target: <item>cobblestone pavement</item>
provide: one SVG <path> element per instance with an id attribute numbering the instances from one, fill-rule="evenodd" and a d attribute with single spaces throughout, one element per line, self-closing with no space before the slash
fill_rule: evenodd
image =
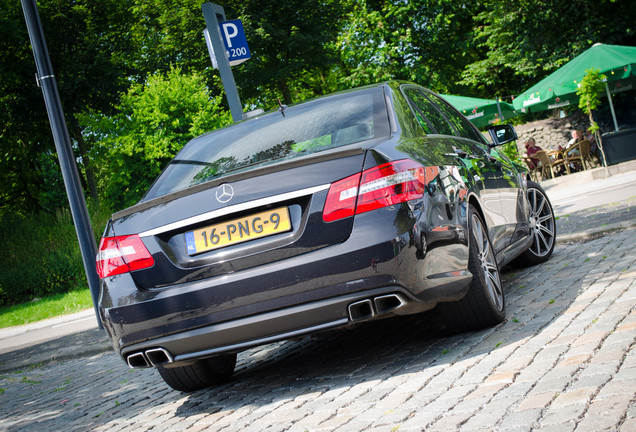
<path id="1" fill-rule="evenodd" d="M 550 262 L 527 269 L 506 269 L 503 274 L 507 299 L 507 320 L 497 327 L 448 337 L 433 313 L 384 320 L 347 331 L 325 333 L 300 340 L 267 345 L 241 354 L 234 379 L 225 385 L 189 394 L 169 390 L 154 370 L 131 370 L 112 352 L 0 374 L 0 431 L 136 431 L 140 430 L 169 431 L 425 431 L 568 431 L 636 431 L 636 253 L 636 229 L 631 228 L 585 242 L 559 244 Z"/>
<path id="2" fill-rule="evenodd" d="M 636 221 L 636 197 L 631 197 L 623 201 L 578 211 L 559 216 L 556 222 L 557 228 L 557 234 L 560 236 L 583 232 L 590 227 L 597 227 L 601 229 L 610 225 Z"/>

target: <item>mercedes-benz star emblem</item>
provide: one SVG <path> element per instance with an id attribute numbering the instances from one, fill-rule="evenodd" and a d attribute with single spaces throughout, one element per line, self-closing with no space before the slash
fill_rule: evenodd
<path id="1" fill-rule="evenodd" d="M 216 196 L 217 200 L 221 203 L 226 203 L 232 199 L 234 194 L 234 191 L 231 185 L 227 184 L 223 184 L 217 188 L 216 192 Z"/>

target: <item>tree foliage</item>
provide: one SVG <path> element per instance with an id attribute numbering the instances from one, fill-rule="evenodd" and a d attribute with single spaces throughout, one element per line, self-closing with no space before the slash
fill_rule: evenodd
<path id="1" fill-rule="evenodd" d="M 636 46 L 636 9 L 629 0 L 506 0 L 282 0 L 227 0 L 223 5 L 228 19 L 242 18 L 253 58 L 233 69 L 245 109 L 276 107 L 278 98 L 288 104 L 334 91 L 391 79 L 411 80 L 443 93 L 486 98 L 513 95 L 523 91 L 595 43 Z M 120 209 L 136 202 L 174 154 L 192 137 L 230 122 L 218 72 L 212 68 L 201 30 L 205 27 L 200 0 L 46 0 L 37 3 L 83 185 L 105 203 L 100 212 Z M 0 240 L 19 245 L 27 237 L 17 230 L 42 223 L 44 230 L 33 229 L 36 244 L 55 214 L 67 203 L 42 94 L 34 79 L 35 67 L 20 1 L 0 0 L 0 149 Z M 26 273 L 19 266 L 0 275 L 0 303 L 3 287 L 14 286 L 19 299 L 24 287 L 63 290 L 83 272 L 77 255 L 66 243 L 51 236 L 44 258 L 37 256 Z M 8 246 L 9 254 L 21 247 Z"/>
<path id="2" fill-rule="evenodd" d="M 246 32 L 249 36 L 249 45 L 252 57 L 249 61 L 236 68 L 237 81 L 245 97 L 256 101 L 259 105 L 272 108 L 279 97 L 283 103 L 298 102 L 294 89 L 311 87 L 309 96 L 326 93 L 330 90 L 322 86 L 319 80 L 308 86 L 311 81 L 310 77 L 324 73 L 339 59 L 331 43 L 336 37 L 341 28 L 345 11 L 349 8 L 348 2 L 336 0 L 280 0 L 273 2 L 266 0 L 242 0 L 226 2 L 226 15 L 240 17 Z"/>
<path id="3" fill-rule="evenodd" d="M 121 209 L 137 202 L 166 165 L 189 140 L 205 132 L 225 125 L 231 122 L 230 114 L 220 107 L 220 96 L 211 97 L 202 77 L 197 74 L 184 75 L 179 68 L 173 68 L 165 74 L 157 74 L 149 77 L 144 84 L 134 84 L 122 98 L 116 115 L 89 113 L 80 116 L 80 121 L 84 128 L 84 133 L 93 144 L 91 154 L 99 167 L 99 188 L 107 204 L 116 209 Z"/>
<path id="4" fill-rule="evenodd" d="M 631 1 L 623 0 L 573 0 L 565 2 L 557 0 L 511 0 L 507 1 L 487 0 L 483 5 L 483 9 L 475 18 L 474 38 L 479 45 L 481 59 L 467 65 L 463 75 L 462 83 L 476 89 L 483 95 L 514 95 L 529 87 L 598 42 L 611 44 L 636 45 L 636 13 Z"/>
<path id="5" fill-rule="evenodd" d="M 125 29 L 130 40 L 131 47 L 130 51 L 121 53 L 125 62 L 131 70 L 131 80 L 141 84 L 149 74 L 168 72 L 173 65 L 179 65 L 184 72 L 197 72 L 205 75 L 211 85 L 214 73 L 211 66 L 203 34 L 205 23 L 201 8 L 202 0 L 128 0 L 131 22 Z"/>
<path id="6" fill-rule="evenodd" d="M 580 87 L 576 94 L 579 96 L 579 107 L 584 113 L 588 114 L 590 123 L 589 131 L 595 135 L 596 142 L 599 143 L 599 148 L 601 152 L 605 165 L 607 165 L 599 131 L 600 128 L 594 119 L 594 110 L 600 105 L 600 96 L 605 86 L 604 82 L 608 79 L 605 75 L 601 74 L 599 69 L 590 68 L 586 70 L 586 74 L 580 83 Z"/>
<path id="7" fill-rule="evenodd" d="M 0 212 L 10 209 L 28 213 L 43 210 L 52 211 L 56 208 L 43 207 L 42 194 L 54 195 L 63 190 L 60 183 L 48 183 L 44 181 L 50 165 L 50 156 L 56 153 L 41 90 L 36 86 L 34 61 L 20 3 L 10 0 L 0 0 L 0 100 L 3 107 L 0 117 L 0 169 L 3 173 L 0 182 Z M 39 12 L 70 135 L 78 155 L 86 156 L 87 150 L 83 145 L 82 135 L 73 114 L 94 108 L 108 113 L 117 101 L 118 94 L 128 86 L 127 78 L 128 70 L 120 60 L 128 48 L 127 39 L 117 29 L 126 23 L 125 3 L 115 0 L 95 2 L 87 0 L 52 0 L 39 5 Z M 86 157 L 81 168 L 85 180 L 90 169 Z"/>
<path id="8" fill-rule="evenodd" d="M 554 0 L 466 1 L 440 0 L 283 0 L 274 3 L 261 0 L 229 0 L 223 3 L 228 19 L 242 18 L 253 58 L 233 69 L 245 109 L 275 107 L 280 97 L 284 104 L 347 88 L 390 79 L 412 80 L 439 92 L 489 98 L 517 94 L 597 42 L 636 46 L 636 9 L 627 0 L 573 0 L 567 3 Z M 212 99 L 226 105 L 217 71 L 212 69 L 202 33 L 204 26 L 200 0 L 51 0 L 38 5 L 70 132 L 85 187 L 89 188 L 92 169 L 97 170 L 100 193 L 116 189 L 118 183 L 107 189 L 102 173 L 113 164 L 102 157 L 103 149 L 92 149 L 97 132 L 105 137 L 117 128 L 101 122 L 102 130 L 85 134 L 76 119 L 90 117 L 119 119 L 118 134 L 122 134 L 123 110 L 129 109 L 120 99 L 133 85 L 138 93 L 155 75 L 168 73 L 174 64 L 185 75 L 194 74 L 204 81 Z M 0 0 L 0 116 L 0 210 L 28 212 L 53 209 L 63 191 L 59 177 L 54 180 L 55 151 L 40 89 L 35 84 L 33 58 L 19 1 Z"/>

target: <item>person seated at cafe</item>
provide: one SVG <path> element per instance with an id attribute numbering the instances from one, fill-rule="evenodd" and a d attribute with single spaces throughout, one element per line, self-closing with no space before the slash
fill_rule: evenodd
<path id="1" fill-rule="evenodd" d="M 572 140 L 571 138 L 568 142 L 565 151 L 567 152 L 572 146 L 586 139 L 583 130 L 575 129 L 571 131 Z M 581 167 L 579 163 L 570 163 L 570 171 L 573 172 L 580 171 Z M 580 150 L 578 148 L 570 151 L 569 155 L 574 155 L 578 156 L 580 154 Z"/>
<path id="2" fill-rule="evenodd" d="M 575 129 L 571 131 L 571 133 L 572 139 L 568 141 L 566 148 L 566 150 L 568 149 L 575 144 L 585 139 L 583 131 L 579 129 Z"/>
<path id="3" fill-rule="evenodd" d="M 558 148 L 559 152 L 563 153 L 567 153 L 570 148 L 577 143 L 584 140 L 585 138 L 583 131 L 579 129 L 575 129 L 571 131 L 572 138 L 568 142 L 565 147 L 559 145 Z M 577 163 L 579 162 L 569 163 L 570 167 L 570 172 L 576 172 L 581 170 L 581 166 Z M 569 155 L 579 155 L 579 149 L 573 149 Z M 561 159 L 560 155 L 557 159 Z"/>
<path id="4" fill-rule="evenodd" d="M 525 144 L 526 151 L 526 155 L 532 168 L 537 167 L 539 163 L 539 159 L 536 155 L 537 152 L 543 150 L 538 146 L 537 146 L 534 138 L 530 138 Z"/>

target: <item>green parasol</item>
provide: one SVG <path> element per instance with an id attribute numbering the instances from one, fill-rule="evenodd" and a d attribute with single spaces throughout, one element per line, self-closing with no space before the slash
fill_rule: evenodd
<path id="1" fill-rule="evenodd" d="M 496 100 L 450 95 L 439 95 L 469 119 L 476 127 L 484 127 L 494 123 L 499 119 L 503 120 L 511 118 L 518 115 L 514 108 L 511 104 L 504 102 L 499 102 Z"/>
<path id="2" fill-rule="evenodd" d="M 578 106 L 578 97 L 576 93 L 583 78 L 586 74 L 586 70 L 592 68 L 599 69 L 601 73 L 607 75 L 606 90 L 611 103 L 611 92 L 624 91 L 632 88 L 636 71 L 634 67 L 636 63 L 636 47 L 600 44 L 596 44 L 515 98 L 513 102 L 515 109 L 524 111 L 528 110 L 537 111 L 563 107 L 571 105 Z"/>

